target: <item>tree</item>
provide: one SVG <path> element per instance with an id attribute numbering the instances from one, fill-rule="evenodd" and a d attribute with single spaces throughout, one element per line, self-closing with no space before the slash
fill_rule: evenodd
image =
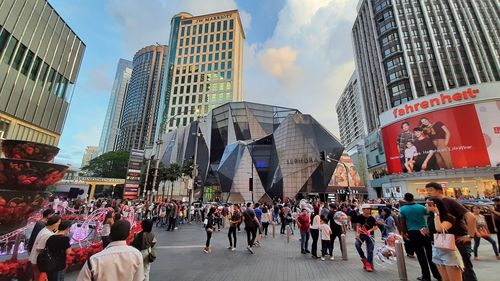
<path id="1" fill-rule="evenodd" d="M 162 182 L 162 201 L 164 200 L 165 188 L 165 181 L 167 181 L 167 167 L 160 163 L 158 173 L 158 182 Z"/>
<path id="2" fill-rule="evenodd" d="M 192 159 L 190 159 L 185 161 L 184 162 L 182 168 L 182 175 L 186 177 L 192 178 L 194 167 L 194 163 Z"/>
<path id="3" fill-rule="evenodd" d="M 173 183 L 178 180 L 182 176 L 182 172 L 181 168 L 178 164 L 174 163 L 173 163 L 169 165 L 166 170 L 166 180 L 171 182 L 171 190 L 170 201 L 173 197 Z"/>
<path id="4" fill-rule="evenodd" d="M 93 177 L 116 178 L 126 178 L 128 164 L 130 153 L 129 151 L 112 151 L 103 154 L 91 160 L 88 165 L 81 169 L 88 175 Z"/>

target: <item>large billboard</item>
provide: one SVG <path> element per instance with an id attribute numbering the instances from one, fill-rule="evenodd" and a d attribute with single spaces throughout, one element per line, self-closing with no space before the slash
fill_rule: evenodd
<path id="1" fill-rule="evenodd" d="M 455 169 L 494 166 L 500 166 L 500 94 L 500 90 L 496 84 L 496 100 L 491 98 L 491 92 L 478 88 L 468 88 L 463 91 L 450 94 L 442 93 L 413 101 L 385 113 L 385 116 L 381 116 L 381 122 L 388 119 L 388 115 L 392 114 L 397 121 L 387 125 L 381 129 L 387 163 L 387 169 L 390 174 L 446 169 Z M 469 104 L 459 103 L 455 106 L 450 106 L 450 101 L 446 106 L 437 104 L 432 110 L 426 110 L 430 105 L 432 101 L 448 101 L 448 96 L 453 100 L 459 100 L 459 94 L 462 99 L 470 98 Z M 415 109 L 419 105 L 426 107 L 418 113 Z M 477 98 L 481 98 L 480 94 L 487 97 L 478 102 Z"/>
<path id="2" fill-rule="evenodd" d="M 348 187 L 346 186 L 355 187 L 360 187 L 364 185 L 355 165 L 353 161 L 347 153 L 343 153 L 339 160 L 342 164 L 338 163 L 330 181 L 328 186 L 333 187 Z"/>

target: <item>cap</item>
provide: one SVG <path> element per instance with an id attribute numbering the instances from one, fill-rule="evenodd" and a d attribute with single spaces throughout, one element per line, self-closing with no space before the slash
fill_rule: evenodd
<path id="1" fill-rule="evenodd" d="M 367 204 L 362 204 L 361 209 L 371 209 L 371 205 Z"/>

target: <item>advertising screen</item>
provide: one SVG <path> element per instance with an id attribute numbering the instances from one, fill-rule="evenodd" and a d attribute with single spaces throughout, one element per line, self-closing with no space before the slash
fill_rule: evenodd
<path id="1" fill-rule="evenodd" d="M 382 135 L 387 163 L 388 172 L 391 174 L 444 169 L 454 169 L 493 166 L 500 166 L 500 101 L 490 101 L 478 103 L 462 105 L 424 113 L 400 120 L 382 128 Z"/>
<path id="2" fill-rule="evenodd" d="M 338 164 L 329 182 L 328 186 L 339 187 L 347 187 L 349 183 L 349 187 L 356 187 L 363 186 L 363 184 L 360 176 L 355 165 L 354 165 L 353 161 L 348 154 L 344 153 L 343 154 L 338 161 L 345 164 L 345 166 L 342 164 Z M 346 172 L 346 165 L 348 170 Z"/>

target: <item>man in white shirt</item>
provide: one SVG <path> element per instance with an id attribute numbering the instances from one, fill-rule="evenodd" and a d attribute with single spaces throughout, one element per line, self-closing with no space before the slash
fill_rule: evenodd
<path id="1" fill-rule="evenodd" d="M 112 225 L 111 229 L 110 238 L 112 242 L 102 251 L 93 255 L 84 265 L 78 276 L 77 281 L 100 280 L 138 281 L 144 281 L 143 257 L 140 251 L 133 247 L 127 245 L 126 240 L 129 235 L 131 226 L 129 222 L 125 220 L 119 220 Z"/>
<path id="2" fill-rule="evenodd" d="M 53 201 L 53 205 L 52 210 L 53 208 L 56 213 L 60 213 L 59 211 L 59 207 L 60 199 L 57 197 L 55 197 Z"/>
<path id="3" fill-rule="evenodd" d="M 58 216 L 53 216 L 48 219 L 45 227 L 40 231 L 36 237 L 32 250 L 29 257 L 29 262 L 32 264 L 33 272 L 35 279 L 33 280 L 39 280 L 40 272 L 37 266 L 37 259 L 39 254 L 45 249 L 46 243 L 49 237 L 53 235 L 58 228 L 61 222 L 61 218 Z"/>

